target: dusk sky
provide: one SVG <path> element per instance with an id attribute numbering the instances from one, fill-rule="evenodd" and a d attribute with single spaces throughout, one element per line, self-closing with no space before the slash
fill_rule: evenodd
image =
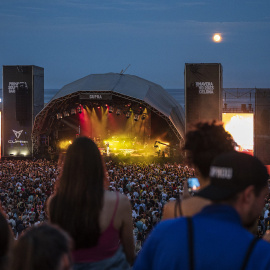
<path id="1" fill-rule="evenodd" d="M 66 84 L 90 74 L 113 72 L 118 73 L 130 66 L 125 73 L 135 75 L 159 84 L 166 89 L 173 88 L 184 89 L 184 63 L 221 63 L 223 67 L 223 88 L 270 88 L 270 0 L 203 0 L 169 1 L 151 0 L 76 0 L 0 0 L 0 62 L 1 74 L 3 65 L 36 65 L 44 68 L 45 78 L 45 89 L 59 89 Z M 219 43 L 213 43 L 212 38 L 214 33 L 221 33 L 223 40 Z M 2 75 L 0 81 L 2 89 Z"/>

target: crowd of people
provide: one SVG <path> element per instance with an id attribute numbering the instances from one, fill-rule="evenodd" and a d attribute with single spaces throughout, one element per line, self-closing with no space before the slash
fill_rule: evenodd
<path id="1" fill-rule="evenodd" d="M 146 238 L 153 228 L 163 217 L 163 209 L 167 202 L 175 202 L 179 195 L 183 197 L 185 183 L 188 178 L 194 176 L 194 169 L 180 164 L 172 164 L 166 163 L 162 164 L 154 163 L 150 164 L 144 163 L 125 163 L 109 161 L 106 164 L 108 175 L 108 189 L 112 191 L 118 191 L 126 195 L 130 200 L 132 207 L 133 229 L 135 248 L 136 253 L 138 254 Z M 29 227 L 39 224 L 47 220 L 46 213 L 46 201 L 52 193 L 54 189 L 55 182 L 60 172 L 57 162 L 45 160 L 16 160 L 2 160 L 0 164 L 1 168 L 0 172 L 1 180 L 0 190 L 2 209 L 6 214 L 6 218 L 11 227 L 14 234 L 14 238 L 18 238 L 21 233 Z M 265 198 L 265 206 L 258 221 L 257 233 L 260 237 L 270 228 L 269 223 L 269 214 L 270 196 Z"/>
<path id="2" fill-rule="evenodd" d="M 0 161 L 0 196 L 2 213 L 12 231 L 11 235 L 15 243 L 15 252 L 23 253 L 23 250 L 28 250 L 29 265 L 36 262 L 31 261 L 31 256 L 38 258 L 39 249 L 31 245 L 43 241 L 48 250 L 53 243 L 52 239 L 44 239 L 51 233 L 59 246 L 59 252 L 57 256 L 46 254 L 47 258 L 55 258 L 56 270 L 71 269 L 127 269 L 135 262 L 134 269 L 158 269 L 156 264 L 166 253 L 160 254 L 160 250 L 151 247 L 165 246 L 169 244 L 167 240 L 173 235 L 163 234 L 165 238 L 157 237 L 154 231 L 166 232 L 171 230 L 166 227 L 172 220 L 180 216 L 189 218 L 180 218 L 181 222 L 201 215 L 205 224 L 211 228 L 211 223 L 200 212 L 206 209 L 212 209 L 218 201 L 233 206 L 241 218 L 246 229 L 259 237 L 263 236 L 270 227 L 270 216 L 269 209 L 270 197 L 268 189 L 264 189 L 268 176 L 264 171 L 264 166 L 254 158 L 235 154 L 233 140 L 220 124 L 198 124 L 195 130 L 188 132 L 184 148 L 187 153 L 187 165 L 176 163 L 148 163 L 144 162 L 130 163 L 118 162 L 111 160 L 104 163 L 96 145 L 93 141 L 85 137 L 77 138 L 69 148 L 63 163 L 45 160 L 23 160 L 9 159 Z M 251 164 L 249 175 L 253 175 L 252 181 L 242 184 L 239 189 L 234 190 L 235 184 L 226 187 L 229 178 L 235 181 L 247 181 L 248 177 L 232 176 L 233 169 L 241 176 L 244 169 L 243 163 L 233 168 L 236 161 L 241 160 Z M 187 190 L 187 178 L 198 176 L 201 186 L 200 196 L 193 196 Z M 211 165 L 220 155 L 224 157 L 214 170 Z M 230 169 L 222 167 L 228 160 L 235 160 Z M 11 269 L 19 269 L 20 262 L 16 260 Z M 226 185 L 214 186 L 224 180 Z M 261 186 L 256 181 L 255 177 L 261 180 Z M 175 253 L 180 248 L 173 245 Z M 181 225 L 181 230 L 185 230 L 185 225 Z M 252 223 L 247 221 L 251 215 Z M 235 210 L 229 209 L 229 215 Z M 0 253 L 0 265 L 3 260 Z M 253 218 L 259 218 L 255 223 Z M 258 170 L 254 176 L 254 169 Z M 160 270 L 164 265 L 160 263 Z M 223 208 L 217 211 L 222 213 Z M 163 220 L 170 219 L 169 223 Z M 153 258 L 156 263 L 150 262 Z M 212 197 L 214 193 L 218 197 Z M 172 247 L 168 247 L 168 253 Z M 267 258 L 264 263 L 268 264 Z"/>
<path id="3" fill-rule="evenodd" d="M 118 191 L 128 197 L 132 206 L 132 212 L 134 231 L 134 239 L 142 241 L 155 225 L 161 220 L 163 207 L 167 201 L 174 200 L 183 193 L 184 185 L 186 179 L 194 175 L 194 170 L 183 165 L 166 163 L 162 164 L 156 163 L 148 164 L 143 162 L 131 163 L 127 163 L 108 161 L 106 164 L 108 175 L 108 190 L 114 191 Z M 2 160 L 0 164 L 1 168 L 0 173 L 1 180 L 0 191 L 2 209 L 6 214 L 7 219 L 16 238 L 27 228 L 41 223 L 47 219 L 46 214 L 46 203 L 49 196 L 53 193 L 55 182 L 59 175 L 60 169 L 57 162 L 45 160 L 19 160 Z"/>
<path id="4" fill-rule="evenodd" d="M 1 205 L 4 212 L 6 213 L 8 221 L 16 238 L 27 228 L 40 223 L 46 220 L 45 203 L 53 191 L 55 182 L 59 174 L 59 170 L 56 162 L 44 160 L 12 160 L 2 160 L 0 164 L 1 167 L 0 172 L 0 187 Z"/>

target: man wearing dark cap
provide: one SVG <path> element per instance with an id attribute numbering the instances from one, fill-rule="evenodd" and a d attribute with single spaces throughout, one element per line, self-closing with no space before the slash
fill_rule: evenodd
<path id="1" fill-rule="evenodd" d="M 165 221 L 158 224 L 145 243 L 134 265 L 134 270 L 141 269 L 217 269 L 221 270 L 224 269 L 249 269 L 251 270 L 270 269 L 270 244 L 253 236 L 248 230 L 244 228 L 253 225 L 256 221 L 264 206 L 264 200 L 268 193 L 268 175 L 266 167 L 255 157 L 243 153 L 235 152 L 229 152 L 221 155 L 216 158 L 212 164 L 210 170 L 210 184 L 202 190 L 196 195 L 212 200 L 213 204 L 205 207 L 202 211 L 191 218 L 179 218 Z"/>

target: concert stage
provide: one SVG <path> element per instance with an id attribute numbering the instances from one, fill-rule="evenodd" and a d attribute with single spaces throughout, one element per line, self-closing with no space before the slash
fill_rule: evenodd
<path id="1" fill-rule="evenodd" d="M 86 136 L 94 140 L 100 149 L 103 156 L 136 156 L 140 157 L 153 156 L 168 157 L 178 155 L 184 135 L 184 112 L 182 108 L 161 86 L 132 75 L 110 73 L 90 75 L 64 86 L 36 117 L 33 130 L 33 145 L 34 155 L 40 156 L 55 155 L 66 151 L 67 147 L 77 136 Z"/>

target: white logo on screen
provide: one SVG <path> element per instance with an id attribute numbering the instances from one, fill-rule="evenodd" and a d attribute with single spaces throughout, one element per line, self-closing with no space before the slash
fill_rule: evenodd
<path id="1" fill-rule="evenodd" d="M 213 82 L 197 82 L 195 83 L 196 87 L 200 88 L 199 89 L 199 94 L 214 94 L 214 86 Z"/>
<path id="2" fill-rule="evenodd" d="M 21 135 L 23 131 L 24 130 L 17 131 L 13 130 L 15 137 L 18 139 Z"/>
<path id="3" fill-rule="evenodd" d="M 27 87 L 27 83 L 25 82 L 9 82 L 8 88 L 8 92 L 10 93 L 14 93 L 16 92 L 16 88 L 17 88 L 19 84 L 24 84 L 25 86 L 26 87 Z"/>

